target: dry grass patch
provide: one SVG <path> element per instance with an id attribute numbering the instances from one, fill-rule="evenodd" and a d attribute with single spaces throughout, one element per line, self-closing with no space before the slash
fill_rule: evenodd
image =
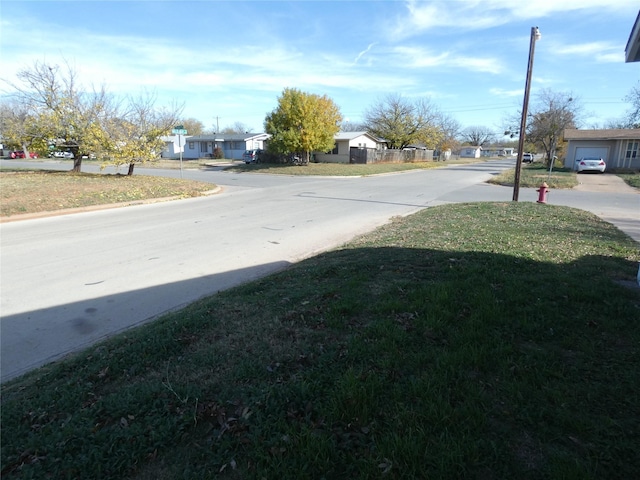
<path id="1" fill-rule="evenodd" d="M 27 171 L 23 172 L 0 172 L 1 217 L 9 217 L 14 215 L 126 202 L 172 197 L 194 197 L 214 188 L 212 184 L 162 177 L 113 175 L 48 171 Z"/>

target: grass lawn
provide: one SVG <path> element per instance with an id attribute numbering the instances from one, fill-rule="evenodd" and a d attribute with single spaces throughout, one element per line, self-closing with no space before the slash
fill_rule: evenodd
<path id="1" fill-rule="evenodd" d="M 578 185 L 578 181 L 575 172 L 570 169 L 562 167 L 560 168 L 554 168 L 550 175 L 547 167 L 543 163 L 539 163 L 522 164 L 520 183 L 521 187 L 526 188 L 534 188 L 539 187 L 544 181 L 552 189 L 570 189 Z M 501 174 L 490 179 L 489 183 L 504 185 L 513 185 L 514 181 L 515 169 L 504 170 Z"/>
<path id="2" fill-rule="evenodd" d="M 336 478 L 629 479 L 640 473 L 640 291 L 633 287 L 640 259 L 637 245 L 617 229 L 585 211 L 526 202 L 444 205 L 397 220 L 336 250 L 302 261 L 286 271 L 218 294 L 90 348 L 65 361 L 47 366 L 1 386 L 2 478 L 200 479 L 206 478 L 332 479 Z"/>
<path id="3" fill-rule="evenodd" d="M 169 197 L 189 197 L 201 195 L 206 191 L 214 189 L 215 185 L 207 183 L 159 177 L 94 174 L 53 171 L 13 171 L 1 170 L 0 175 L 0 213 L 2 217 L 9 217 L 13 215 L 126 202 L 130 202 Z"/>
<path id="4" fill-rule="evenodd" d="M 633 187 L 640 189 L 640 172 L 635 172 L 631 173 L 622 173 L 617 175 L 622 178 L 626 183 Z"/>

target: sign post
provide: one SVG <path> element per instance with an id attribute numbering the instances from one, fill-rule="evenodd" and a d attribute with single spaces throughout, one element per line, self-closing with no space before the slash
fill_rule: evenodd
<path id="1" fill-rule="evenodd" d="M 177 135 L 178 135 L 178 140 L 179 140 L 178 144 L 179 148 L 180 168 L 180 175 L 181 179 L 183 178 L 182 161 L 182 153 L 181 136 L 187 134 L 187 130 L 186 129 L 185 130 L 183 125 L 178 125 L 173 129 L 172 130 L 172 134 Z"/>

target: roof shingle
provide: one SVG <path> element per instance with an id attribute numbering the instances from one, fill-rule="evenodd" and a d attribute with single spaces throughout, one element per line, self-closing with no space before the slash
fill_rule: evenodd
<path id="1" fill-rule="evenodd" d="M 564 140 L 623 140 L 625 139 L 640 140 L 640 129 L 596 129 L 590 130 L 568 129 L 564 129 Z"/>

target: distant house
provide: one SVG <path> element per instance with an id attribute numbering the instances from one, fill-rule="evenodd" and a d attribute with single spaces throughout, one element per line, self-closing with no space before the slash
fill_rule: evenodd
<path id="1" fill-rule="evenodd" d="M 463 146 L 465 147 L 461 147 L 460 153 L 460 157 L 463 158 L 480 158 L 482 151 L 483 150 L 481 146 Z"/>
<path id="2" fill-rule="evenodd" d="M 490 147 L 483 149 L 481 155 L 484 157 L 496 157 L 494 156 L 506 157 L 515 156 L 514 150 L 516 149 L 509 147 L 493 146 L 495 147 Z"/>
<path id="3" fill-rule="evenodd" d="M 334 137 L 335 142 L 334 147 L 330 152 L 313 152 L 313 160 L 317 162 L 330 163 L 350 163 L 350 153 L 352 148 L 363 149 L 381 149 L 385 148 L 384 142 L 365 131 L 358 131 L 354 132 L 338 132 Z"/>
<path id="4" fill-rule="evenodd" d="M 564 139 L 568 142 L 564 164 L 567 168 L 574 168 L 576 159 L 587 157 L 595 157 L 602 158 L 607 164 L 607 168 L 628 169 L 640 169 L 640 129 L 610 129 L 592 130 L 564 129 Z"/>
<path id="5" fill-rule="evenodd" d="M 231 159 L 242 159 L 243 154 L 246 150 L 259 149 L 265 149 L 265 143 L 271 135 L 263 133 L 227 134 L 219 133 L 221 134 L 212 134 L 192 136 L 184 138 L 185 143 L 184 148 L 183 158 L 187 159 L 208 158 L 213 158 L 215 148 L 221 148 L 224 158 Z"/>

